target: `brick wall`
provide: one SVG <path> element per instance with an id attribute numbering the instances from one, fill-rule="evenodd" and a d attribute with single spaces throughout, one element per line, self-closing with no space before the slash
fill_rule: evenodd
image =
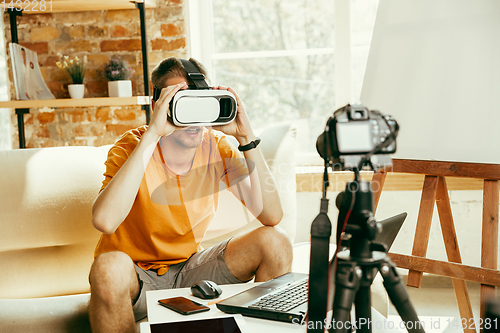
<path id="1" fill-rule="evenodd" d="M 37 52 L 42 74 L 48 87 L 57 98 L 70 98 L 66 86 L 72 82 L 56 64 L 60 55 L 77 56 L 86 60 L 87 70 L 84 82 L 86 89 L 85 97 L 107 97 L 107 80 L 101 75 L 104 64 L 113 57 L 124 59 L 135 71 L 132 81 L 134 95 L 144 95 L 141 48 L 139 10 L 117 10 L 43 14 L 18 17 L 18 30 L 19 44 Z M 113 143 L 124 131 L 145 124 L 145 115 L 140 106 L 119 107 L 54 108 L 32 109 L 25 117 L 26 144 L 28 148 L 56 146 L 85 145 L 96 146 Z M 148 45 L 149 73 L 161 59 L 172 56 L 187 57 L 184 0 L 156 0 L 158 6 L 146 10 Z M 12 126 L 13 148 L 18 148 L 17 117 L 13 111 L 11 116 Z M 7 45 L 11 41 L 8 15 L 4 15 L 5 35 Z M 7 54 L 9 72 L 11 99 L 15 98 L 9 54 Z"/>

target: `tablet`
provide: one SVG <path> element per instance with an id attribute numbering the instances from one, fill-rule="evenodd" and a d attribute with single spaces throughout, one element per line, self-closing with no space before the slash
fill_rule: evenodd
<path id="1" fill-rule="evenodd" d="M 151 333 L 197 333 L 201 332 L 208 333 L 245 333 L 249 331 L 246 329 L 244 320 L 238 316 L 228 316 L 226 317 L 221 317 L 202 319 L 198 319 L 187 321 L 180 321 L 164 323 L 151 324 L 150 329 Z"/>

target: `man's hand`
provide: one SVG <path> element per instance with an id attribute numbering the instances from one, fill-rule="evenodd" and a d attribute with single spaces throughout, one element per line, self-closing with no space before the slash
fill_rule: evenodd
<path id="1" fill-rule="evenodd" d="M 234 136 L 242 146 L 256 139 L 251 127 L 250 122 L 246 113 L 242 102 L 237 94 L 233 89 L 228 87 L 218 86 L 213 89 L 222 90 L 226 90 L 234 94 L 237 102 L 237 115 L 234 121 L 226 125 L 214 126 L 211 128 L 221 131 L 226 134 Z"/>
<path id="2" fill-rule="evenodd" d="M 167 114 L 169 107 L 170 102 L 175 94 L 182 89 L 186 89 L 187 87 L 186 82 L 172 86 L 169 86 L 162 89 L 161 94 L 157 101 L 154 104 L 154 112 L 153 110 L 151 121 L 148 127 L 148 132 L 154 133 L 156 136 L 161 137 L 166 136 L 170 134 L 179 128 L 170 122 L 167 118 Z"/>

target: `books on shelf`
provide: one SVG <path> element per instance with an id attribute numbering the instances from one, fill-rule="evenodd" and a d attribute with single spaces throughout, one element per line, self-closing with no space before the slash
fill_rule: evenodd
<path id="1" fill-rule="evenodd" d="M 9 46 L 10 50 L 16 96 L 16 100 L 40 100 L 53 99 L 55 98 L 48 88 L 43 79 L 38 62 L 37 53 L 25 47 L 15 43 L 10 43 Z"/>

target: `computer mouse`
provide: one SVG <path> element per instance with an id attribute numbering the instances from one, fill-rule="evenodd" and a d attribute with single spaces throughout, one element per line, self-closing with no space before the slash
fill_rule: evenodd
<path id="1" fill-rule="evenodd" d="M 196 283 L 191 287 L 191 291 L 193 295 L 194 296 L 203 299 L 211 299 L 218 298 L 222 293 L 222 291 L 220 287 L 215 283 L 211 281 L 207 280 L 201 280 Z"/>

